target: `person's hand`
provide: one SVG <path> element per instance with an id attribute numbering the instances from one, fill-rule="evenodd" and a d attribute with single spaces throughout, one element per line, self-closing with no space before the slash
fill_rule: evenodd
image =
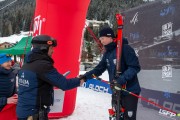
<path id="1" fill-rule="evenodd" d="M 119 90 L 123 87 L 119 84 L 118 84 L 116 80 L 113 80 L 110 84 L 111 89 L 114 89 Z"/>
<path id="2" fill-rule="evenodd" d="M 82 79 L 80 81 L 80 86 L 82 86 L 85 81 Z"/>
<path id="3" fill-rule="evenodd" d="M 85 83 L 87 80 L 86 76 L 83 75 L 79 75 L 78 77 L 79 79 L 84 81 Z"/>
<path id="4" fill-rule="evenodd" d="M 102 78 L 99 77 L 94 74 L 92 74 L 92 77 L 97 80 L 102 81 Z"/>
<path id="5" fill-rule="evenodd" d="M 18 96 L 16 93 L 15 95 L 14 95 L 11 97 L 7 98 L 7 104 L 17 104 Z"/>
<path id="6" fill-rule="evenodd" d="M 79 75 L 78 77 L 80 80 L 80 86 L 82 86 L 84 82 L 88 81 L 87 80 L 86 76 L 82 75 Z"/>

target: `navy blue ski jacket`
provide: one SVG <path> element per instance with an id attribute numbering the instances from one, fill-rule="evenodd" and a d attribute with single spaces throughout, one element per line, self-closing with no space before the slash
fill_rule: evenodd
<path id="1" fill-rule="evenodd" d="M 63 90 L 68 90 L 79 86 L 80 84 L 80 80 L 79 78 L 67 79 L 54 68 L 53 63 L 53 59 L 46 54 L 41 51 L 37 49 L 33 49 L 30 53 L 27 54 L 26 58 L 26 62 L 21 69 L 18 74 L 18 86 L 19 84 L 18 91 L 18 101 L 16 109 L 16 111 L 18 118 L 25 118 L 32 115 L 37 114 L 40 108 L 43 106 L 49 107 L 49 106 L 53 105 L 54 92 L 53 87 L 54 86 L 55 86 Z"/>
<path id="2" fill-rule="evenodd" d="M 8 70 L 0 66 L 0 112 L 7 103 L 7 98 L 11 97 L 12 96 L 13 96 L 16 91 L 16 74 L 13 69 Z"/>
<path id="3" fill-rule="evenodd" d="M 119 78 L 115 78 L 116 70 L 116 44 L 117 43 L 113 42 L 105 46 L 106 51 L 103 55 L 102 59 L 98 65 L 92 70 L 88 72 L 84 75 L 87 79 L 91 79 L 93 74 L 97 76 L 100 76 L 107 68 L 107 70 L 109 74 L 109 78 L 110 82 L 113 80 L 117 80 L 118 83 L 122 85 L 126 84 L 126 89 L 131 92 L 139 94 L 141 90 L 140 87 L 137 76 L 137 74 L 140 70 L 140 67 L 138 59 L 132 47 L 128 45 L 128 43 L 127 39 L 123 38 L 123 47 L 122 52 L 121 67 L 121 71 L 122 73 Z M 122 93 L 125 94 L 126 96 L 126 93 Z"/>

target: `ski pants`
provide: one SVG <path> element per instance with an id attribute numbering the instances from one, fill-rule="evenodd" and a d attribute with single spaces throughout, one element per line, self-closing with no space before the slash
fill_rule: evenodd
<path id="1" fill-rule="evenodd" d="M 124 120 L 136 120 L 136 114 L 137 110 L 138 98 L 129 94 L 130 95 L 122 95 L 121 98 L 122 99 L 121 103 L 123 108 L 125 108 L 125 111 L 123 117 L 124 115 Z"/>

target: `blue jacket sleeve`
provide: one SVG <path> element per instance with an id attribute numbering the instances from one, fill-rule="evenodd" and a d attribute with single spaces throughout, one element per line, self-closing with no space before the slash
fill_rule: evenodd
<path id="1" fill-rule="evenodd" d="M 3 106 L 7 104 L 7 98 L 5 97 L 0 97 L 0 106 Z"/>
<path id="2" fill-rule="evenodd" d="M 123 48 L 123 56 L 122 56 L 124 60 L 127 67 L 128 68 L 124 71 L 123 72 L 117 80 L 118 83 L 122 85 L 126 83 L 128 81 L 132 80 L 137 74 L 140 70 L 140 67 L 138 58 L 135 53 L 134 49 L 130 46 L 128 45 L 124 45 Z"/>
<path id="3" fill-rule="evenodd" d="M 49 83 L 52 84 L 52 85 L 57 87 L 63 90 L 67 90 L 72 89 L 76 87 L 80 86 L 80 79 L 78 78 L 67 79 L 62 75 L 54 68 L 55 69 L 53 69 L 47 73 L 44 74 L 45 78 L 44 80 Z"/>
<path id="4" fill-rule="evenodd" d="M 90 71 L 84 74 L 84 76 L 88 79 L 90 79 L 94 77 L 91 75 L 95 74 L 93 75 L 98 76 L 102 75 L 102 74 L 106 69 L 107 68 L 106 65 L 107 67 L 106 62 L 105 56 L 104 54 L 102 59 L 96 67 Z"/>

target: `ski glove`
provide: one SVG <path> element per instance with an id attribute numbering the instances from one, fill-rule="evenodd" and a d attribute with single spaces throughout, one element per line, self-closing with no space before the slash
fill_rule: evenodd
<path id="1" fill-rule="evenodd" d="M 83 79 L 85 83 L 87 81 L 87 77 L 84 75 L 79 75 L 79 78 L 80 80 Z"/>
<path id="2" fill-rule="evenodd" d="M 113 91 L 113 89 L 120 90 L 121 90 L 122 86 L 120 84 L 119 85 L 115 79 L 114 81 L 110 83 L 110 86 Z"/>

